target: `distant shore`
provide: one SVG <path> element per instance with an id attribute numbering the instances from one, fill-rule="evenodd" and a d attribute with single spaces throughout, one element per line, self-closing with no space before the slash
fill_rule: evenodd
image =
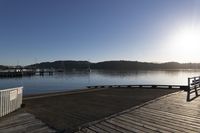
<path id="1" fill-rule="evenodd" d="M 95 62 L 97 63 L 86 61 L 66 60 L 62 61 L 46 62 L 44 62 L 33 64 L 28 65 L 24 66 L 6 66 L 0 65 L 0 70 L 17 68 L 34 69 L 53 69 L 57 71 L 73 70 L 88 70 L 93 69 L 112 70 L 156 70 L 163 69 L 161 70 L 168 69 L 200 69 L 200 63 L 189 63 L 169 62 L 160 63 L 150 62 L 143 62 L 137 61 L 117 60 L 111 61 Z"/>

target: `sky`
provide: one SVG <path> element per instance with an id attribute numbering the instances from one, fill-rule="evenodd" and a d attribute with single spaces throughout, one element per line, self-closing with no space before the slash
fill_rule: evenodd
<path id="1" fill-rule="evenodd" d="M 196 0 L 0 0 L 0 64 L 5 65 L 24 65 L 47 61 L 64 60 L 87 60 L 92 62 L 96 62 L 108 60 L 126 60 L 152 62 L 166 62 L 170 61 L 185 62 L 200 62 L 200 58 L 198 58 L 198 52 L 200 48 L 200 42 L 197 38 L 200 32 L 200 2 Z"/>

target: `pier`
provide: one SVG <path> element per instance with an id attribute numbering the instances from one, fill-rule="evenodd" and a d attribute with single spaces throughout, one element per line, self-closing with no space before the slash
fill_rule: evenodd
<path id="1" fill-rule="evenodd" d="M 189 78 L 188 86 L 174 85 L 112 85 L 88 86 L 88 89 L 78 90 L 66 92 L 62 92 L 34 95 L 24 96 L 23 101 L 24 106 L 23 108 L 0 119 L 0 132 L 13 133 L 10 131 L 14 131 L 14 127 L 18 131 L 29 132 L 32 130 L 44 132 L 58 132 L 67 133 L 71 132 L 80 133 L 144 133 L 152 133 L 156 132 L 171 133 L 175 132 L 179 133 L 186 132 L 196 133 L 200 131 L 200 100 L 198 91 L 200 82 L 200 78 Z M 16 117 L 15 121 L 10 121 L 15 119 L 11 117 Z M 23 117 L 19 117 L 24 115 L 28 118 Z M 189 95 L 190 99 L 188 102 L 188 96 Z"/>
<path id="2" fill-rule="evenodd" d="M 200 99 L 197 98 L 189 102 L 187 100 L 187 91 L 178 89 L 142 88 L 121 88 L 97 88 L 68 92 L 53 93 L 40 95 L 25 96 L 23 100 L 25 107 L 18 111 L 11 114 L 0 120 L 0 133 L 6 128 L 1 127 L 4 122 L 11 117 L 25 113 L 31 114 L 27 118 L 31 115 L 35 119 L 28 119 L 31 125 L 32 121 L 42 120 L 42 130 L 44 127 L 46 132 L 52 132 L 54 131 L 66 133 L 70 132 L 85 133 L 122 133 L 144 132 L 142 133 L 167 132 L 194 132 L 200 131 L 200 113 L 198 113 L 200 109 Z M 19 123 L 15 126 L 20 125 L 21 129 L 29 131 L 34 127 L 39 130 L 34 124 L 30 127 L 22 122 L 25 120 L 19 120 Z M 11 122 L 3 125 L 6 127 L 12 127 Z M 8 128 L 5 130 L 9 132 Z"/>
<path id="3" fill-rule="evenodd" d="M 200 107 L 200 97 L 188 103 L 186 99 L 187 95 L 187 92 L 181 91 L 180 92 L 167 95 L 142 104 L 138 106 L 133 107 L 129 109 L 102 119 L 88 123 L 79 127 L 79 131 L 75 133 L 79 133 L 121 133 L 121 132 L 128 133 L 138 132 L 143 133 L 153 133 L 157 132 L 166 133 L 184 133 L 182 132 L 191 133 L 198 133 L 200 130 L 200 112 L 199 114 Z"/>
<path id="4" fill-rule="evenodd" d="M 13 71 L 8 70 L 4 71 L 0 71 L 0 78 L 5 78 L 20 77 L 27 76 L 31 76 L 35 75 L 35 72 L 33 71 L 22 71 L 24 72 L 20 71 Z"/>
<path id="5" fill-rule="evenodd" d="M 49 125 L 59 131 L 63 131 L 67 133 L 70 132 L 77 132 L 80 126 L 89 122 L 101 119 L 120 112 L 124 110 L 128 109 L 141 104 L 141 103 L 146 102 L 167 94 L 175 92 L 180 91 L 179 89 L 159 89 L 147 88 L 149 89 L 141 88 L 97 88 L 89 89 L 76 91 L 61 93 L 56 93 L 39 95 L 35 95 L 24 97 L 25 111 L 32 114 L 45 123 Z"/>
<path id="6" fill-rule="evenodd" d="M 39 70 L 31 69 L 10 69 L 8 70 L 1 70 L 0 73 L 0 78 L 8 78 L 17 77 L 30 76 L 39 75 L 41 76 L 48 75 L 50 76 L 54 74 L 55 70 L 51 69 L 37 69 Z"/>

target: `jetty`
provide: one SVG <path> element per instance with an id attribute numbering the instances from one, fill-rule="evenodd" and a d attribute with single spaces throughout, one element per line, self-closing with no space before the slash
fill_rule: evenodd
<path id="1" fill-rule="evenodd" d="M 171 133 L 175 132 L 180 133 L 196 133 L 200 131 L 200 100 L 199 95 L 200 77 L 188 78 L 188 86 L 166 85 L 138 85 L 126 85 L 90 86 L 86 89 L 67 92 L 61 92 L 36 95 L 31 95 L 23 97 L 23 107 L 15 112 L 0 118 L 0 132 L 12 133 L 16 130 L 18 132 L 32 132 L 31 131 L 70 133 L 74 132 L 77 133 L 139 133 L 137 132 L 146 133 L 155 133 L 153 132 Z"/>
<path id="2" fill-rule="evenodd" d="M 0 78 L 5 78 L 20 77 L 27 76 L 31 76 L 35 75 L 35 72 L 33 71 L 23 71 L 9 70 L 1 70 L 0 73 Z"/>
<path id="3" fill-rule="evenodd" d="M 103 119 L 86 124 L 79 127 L 79 131 L 75 133 L 79 133 L 122 133 L 154 133 L 158 132 L 165 133 L 198 133 L 200 130 L 200 97 L 190 102 L 186 102 L 187 92 L 181 91 L 175 93 L 164 96 L 134 107 L 116 114 L 110 116 Z"/>
<path id="4" fill-rule="evenodd" d="M 38 75 L 42 76 L 47 75 L 53 75 L 55 71 L 54 69 L 23 69 L 19 68 L 21 69 L 12 69 L 4 70 L 0 70 L 0 78 L 9 78 L 16 77 L 31 76 Z"/>
<path id="5" fill-rule="evenodd" d="M 58 131 L 62 131 L 67 133 L 70 132 L 74 132 L 78 131 L 79 127 L 82 125 L 92 121 L 98 120 L 120 112 L 124 110 L 128 109 L 134 106 L 140 105 L 140 104 L 171 93 L 176 92 L 181 90 L 179 89 L 170 89 L 136 88 L 97 88 L 91 89 L 89 89 L 76 91 L 61 93 L 48 94 L 40 95 L 36 95 L 24 97 L 24 102 L 25 106 L 23 109 L 27 112 L 32 114 L 45 123 L 49 125 Z"/>

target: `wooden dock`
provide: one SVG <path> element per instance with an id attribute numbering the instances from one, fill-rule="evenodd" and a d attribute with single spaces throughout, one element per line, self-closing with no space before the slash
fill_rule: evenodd
<path id="1" fill-rule="evenodd" d="M 179 91 L 179 89 L 156 89 L 150 88 L 146 89 L 142 88 L 100 88 L 96 89 L 91 89 L 85 90 L 72 92 L 58 93 L 43 95 L 25 97 L 23 102 L 25 105 L 24 110 L 34 115 L 39 119 L 46 123 L 58 131 L 61 131 L 67 133 L 76 132 L 81 125 L 97 120 L 102 119 L 111 115 L 115 114 L 143 103 L 165 95 Z"/>
<path id="2" fill-rule="evenodd" d="M 76 133 L 133 133 L 152 133 L 156 132 L 169 133 L 200 133 L 200 96 L 191 101 L 187 103 L 187 92 L 181 91 L 180 92 L 167 95 L 145 103 L 141 105 L 134 107 L 106 118 L 83 125 L 79 127 L 79 131 Z"/>
<path id="3" fill-rule="evenodd" d="M 168 133 L 175 132 L 182 133 L 187 132 L 195 133 L 200 132 L 200 97 L 194 93 L 190 94 L 191 101 L 187 103 L 187 92 L 181 91 L 179 90 L 154 88 L 125 88 L 122 86 L 119 88 L 115 88 L 88 89 L 87 91 L 83 91 L 59 93 L 34 96 L 24 98 L 25 107 L 18 111 L 1 118 L 0 121 L 0 133 L 41 133 L 50 132 L 69 133 L 73 132 L 80 133 L 139 133 L 152 133 L 157 132 Z M 50 127 L 54 129 L 53 131 Z"/>
<path id="4" fill-rule="evenodd" d="M 0 121 L 0 133 L 54 133 L 57 132 L 51 129 L 45 124 L 41 121 L 35 118 L 32 114 L 23 112 L 21 112 L 14 115 L 6 116 L 5 118 L 1 118 Z"/>

